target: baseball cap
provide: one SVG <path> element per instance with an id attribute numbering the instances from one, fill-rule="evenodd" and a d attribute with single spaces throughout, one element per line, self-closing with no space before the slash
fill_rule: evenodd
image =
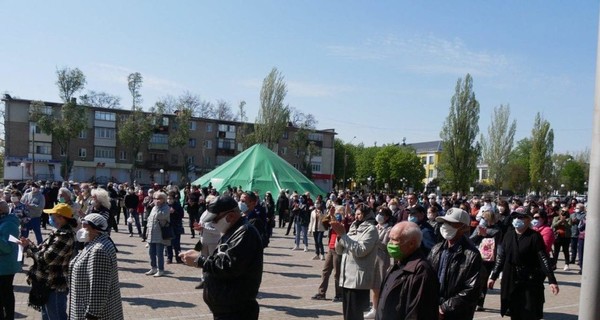
<path id="1" fill-rule="evenodd" d="M 469 214 L 465 211 L 459 208 L 450 208 L 448 210 L 444 216 L 440 216 L 435 219 L 438 222 L 448 222 L 457 223 L 455 222 L 461 223 L 464 225 L 470 225 L 470 219 Z"/>
<path id="2" fill-rule="evenodd" d="M 73 211 L 71 207 L 68 204 L 64 203 L 58 203 L 51 209 L 45 209 L 42 211 L 49 214 L 58 215 L 59 215 L 69 219 L 73 219 Z"/>
<path id="3" fill-rule="evenodd" d="M 108 229 L 108 225 L 107 221 L 105 217 L 99 214 L 95 213 L 92 213 L 85 216 L 82 221 L 82 224 L 86 224 L 97 230 L 102 231 L 107 231 Z"/>
<path id="4" fill-rule="evenodd" d="M 205 223 L 207 222 L 211 222 L 220 214 L 224 212 L 230 211 L 236 208 L 238 208 L 238 204 L 236 200 L 230 196 L 226 195 L 222 195 L 217 197 L 212 201 L 208 204 L 207 209 L 208 213 L 203 217 L 201 222 Z"/>

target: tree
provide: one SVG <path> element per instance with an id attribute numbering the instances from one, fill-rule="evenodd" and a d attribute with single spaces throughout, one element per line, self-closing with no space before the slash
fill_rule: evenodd
<path id="1" fill-rule="evenodd" d="M 140 92 L 141 86 L 142 88 L 143 79 L 142 75 L 138 72 L 133 73 L 129 74 L 128 79 L 128 87 L 130 92 L 132 96 L 132 110 L 136 110 L 137 106 L 141 104 L 142 102 L 142 97 Z"/>
<path id="2" fill-rule="evenodd" d="M 189 144 L 190 136 L 190 126 L 189 124 L 192 117 L 192 110 L 188 108 L 184 105 L 180 105 L 180 108 L 176 111 L 176 116 L 173 122 L 172 128 L 174 128 L 169 135 L 169 146 L 179 150 L 179 154 L 183 160 L 183 165 L 181 168 L 181 173 L 182 177 L 189 179 L 188 173 L 189 173 L 188 167 L 186 161 L 185 161 L 188 157 L 187 152 L 187 148 Z"/>
<path id="3" fill-rule="evenodd" d="M 566 163 L 562 169 L 560 173 L 560 177 L 561 183 L 565 185 L 566 190 L 572 191 L 576 191 L 579 193 L 583 193 L 585 190 L 585 184 L 586 179 L 585 174 L 585 165 L 575 160 L 571 160 Z"/>
<path id="4" fill-rule="evenodd" d="M 523 194 L 526 192 L 529 187 L 529 171 L 531 147 L 531 139 L 525 138 L 516 143 L 515 147 L 510 153 L 506 179 L 508 188 L 518 193 Z"/>
<path id="5" fill-rule="evenodd" d="M 219 120 L 232 121 L 235 119 L 235 115 L 234 115 L 230 105 L 227 101 L 223 100 L 218 100 L 214 112 L 215 119 Z"/>
<path id="6" fill-rule="evenodd" d="M 536 190 L 540 190 L 542 186 L 540 181 L 542 181 L 551 175 L 552 167 L 552 162 L 551 158 L 553 153 L 554 136 L 553 129 L 551 129 L 549 122 L 543 118 L 539 112 L 536 115 L 536 116 L 532 130 L 530 162 L 529 173 L 531 185 L 535 187 Z"/>
<path id="7" fill-rule="evenodd" d="M 290 146 L 296 150 L 297 157 L 302 157 L 301 164 L 301 170 L 308 178 L 312 178 L 312 158 L 321 154 L 321 150 L 314 141 L 309 140 L 309 134 L 315 131 L 317 121 L 312 114 L 305 114 L 294 108 L 290 108 L 291 116 L 291 126 L 296 129 L 290 142 Z"/>
<path id="8" fill-rule="evenodd" d="M 255 135 L 257 143 L 265 143 L 268 148 L 272 149 L 282 136 L 285 131 L 287 125 L 290 117 L 290 110 L 288 106 L 284 104 L 284 100 L 287 94 L 287 89 L 283 75 L 274 67 L 264 80 L 260 96 L 261 105 L 257 119 L 255 123 Z"/>
<path id="9" fill-rule="evenodd" d="M 355 147 L 350 145 L 349 151 L 351 151 L 351 155 L 349 158 L 347 173 L 347 177 L 352 177 L 357 180 L 361 180 L 363 181 L 370 177 L 374 178 L 378 182 L 378 178 L 376 172 L 373 162 L 377 154 L 379 147 L 374 146 L 370 147 L 366 147 L 362 144 Z M 355 164 L 354 169 L 351 165 L 352 157 Z M 354 171 L 354 174 L 351 172 Z"/>
<path id="10" fill-rule="evenodd" d="M 475 140 L 479 132 L 478 126 L 480 107 L 472 88 L 472 77 L 468 73 L 464 80 L 458 79 L 455 89 L 455 93 L 451 100 L 451 104 L 449 114 L 444 123 L 440 136 L 443 141 L 440 168 L 442 172 L 449 183 L 452 190 L 466 192 L 475 179 L 476 175 L 476 166 L 479 155 L 479 146 L 475 144 Z"/>
<path id="11" fill-rule="evenodd" d="M 77 68 L 73 69 L 67 68 L 69 67 L 65 67 L 56 71 L 57 79 L 56 83 L 59 89 L 59 95 L 63 102 L 69 102 L 75 93 L 82 90 L 85 86 L 86 82 L 86 78 L 82 71 Z"/>
<path id="12" fill-rule="evenodd" d="M 87 106 L 99 108 L 105 108 L 114 109 L 120 107 L 120 98 L 116 96 L 109 94 L 105 92 L 98 92 L 91 90 L 84 95 L 80 97 L 81 104 Z"/>
<path id="13" fill-rule="evenodd" d="M 516 129 L 516 120 L 513 120 L 509 127 L 510 107 L 501 105 L 498 107 L 494 108 L 491 124 L 488 128 L 488 135 L 487 139 L 481 134 L 481 145 L 483 162 L 488 165 L 490 179 L 496 190 L 500 190 L 507 175 L 507 171 L 509 160 L 509 156 L 513 146 Z"/>

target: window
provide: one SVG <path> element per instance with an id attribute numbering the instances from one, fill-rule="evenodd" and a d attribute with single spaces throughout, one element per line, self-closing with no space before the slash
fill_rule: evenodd
<path id="1" fill-rule="evenodd" d="M 113 128 L 96 127 L 95 130 L 95 138 L 100 139 L 115 139 L 115 136 L 116 130 Z"/>
<path id="2" fill-rule="evenodd" d="M 228 139 L 218 139 L 218 148 L 221 149 L 235 150 L 235 141 Z"/>
<path id="3" fill-rule="evenodd" d="M 426 157 L 421 157 L 422 164 L 424 165 L 428 164 L 426 163 L 427 159 Z"/>
<path id="4" fill-rule="evenodd" d="M 300 164 L 294 163 L 293 166 L 295 169 L 300 170 L 299 165 Z"/>
<path id="5" fill-rule="evenodd" d="M 95 153 L 94 154 L 95 158 L 105 158 L 114 159 L 115 157 L 115 149 L 113 148 L 100 147 L 96 147 L 95 149 Z"/>
<path id="6" fill-rule="evenodd" d="M 308 140 L 317 141 L 323 141 L 323 135 L 320 133 L 309 133 L 308 136 Z"/>
<path id="7" fill-rule="evenodd" d="M 428 162 L 429 164 L 433 164 L 434 162 L 434 157 L 435 156 L 432 155 L 428 156 Z"/>
<path id="8" fill-rule="evenodd" d="M 32 123 L 30 126 L 30 130 L 35 134 L 42 134 L 41 128 L 35 123 Z"/>
<path id="9" fill-rule="evenodd" d="M 286 155 L 287 153 L 287 147 L 282 147 L 280 152 L 281 152 L 282 155 Z"/>
<path id="10" fill-rule="evenodd" d="M 191 148 L 195 148 L 196 146 L 196 139 L 194 138 L 190 138 L 188 141 L 188 147 Z"/>
<path id="11" fill-rule="evenodd" d="M 87 156 L 87 152 L 85 148 L 80 148 L 78 153 L 79 157 L 84 158 Z"/>
<path id="12" fill-rule="evenodd" d="M 153 134 L 151 138 L 150 143 L 155 144 L 168 144 L 168 135 L 162 134 Z"/>
<path id="13" fill-rule="evenodd" d="M 194 156 L 189 156 L 187 160 L 187 164 L 189 165 L 190 164 L 195 164 L 195 161 Z"/>
<path id="14" fill-rule="evenodd" d="M 481 169 L 481 179 L 484 180 L 489 178 L 489 171 L 487 169 L 483 169 L 482 171 Z"/>
<path id="15" fill-rule="evenodd" d="M 41 143 L 38 142 L 35 146 L 35 150 L 37 154 L 43 154 L 50 155 L 51 153 L 51 144 L 47 144 Z"/>
<path id="16" fill-rule="evenodd" d="M 319 163 L 311 163 L 311 168 L 312 172 L 321 172 L 321 164 Z"/>
<path id="17" fill-rule="evenodd" d="M 119 156 L 119 160 L 127 160 L 127 151 L 120 151 Z"/>
<path id="18" fill-rule="evenodd" d="M 434 170 L 432 169 L 433 170 L 428 170 L 428 178 L 433 178 L 433 176 Z"/>
<path id="19" fill-rule="evenodd" d="M 41 113 L 47 115 L 52 115 L 53 113 L 53 108 L 50 106 L 45 105 L 41 107 L 40 110 Z"/>
<path id="20" fill-rule="evenodd" d="M 211 164 L 211 157 L 207 156 L 204 156 L 204 165 L 206 166 L 210 166 Z"/>
<path id="21" fill-rule="evenodd" d="M 190 121 L 189 126 L 190 131 L 196 131 L 197 125 L 195 121 Z"/>
<path id="22" fill-rule="evenodd" d="M 283 139 L 288 139 L 289 137 L 289 133 L 286 131 L 284 131 L 283 135 Z"/>
<path id="23" fill-rule="evenodd" d="M 135 178 L 137 179 L 141 179 L 142 177 L 142 170 L 135 170 Z"/>
<path id="24" fill-rule="evenodd" d="M 95 111 L 95 120 L 112 121 L 116 121 L 116 114 L 112 112 Z"/>
<path id="25" fill-rule="evenodd" d="M 206 149 L 212 149 L 212 140 L 205 140 L 205 141 L 204 145 Z"/>
<path id="26" fill-rule="evenodd" d="M 61 147 L 60 150 L 60 156 L 62 157 L 66 157 L 66 153 L 65 149 Z"/>
<path id="27" fill-rule="evenodd" d="M 165 117 L 162 118 L 162 125 L 165 126 L 169 126 L 169 118 L 165 116 Z"/>
<path id="28" fill-rule="evenodd" d="M 77 136 L 81 139 L 87 139 L 87 130 L 85 129 L 79 132 L 79 136 Z"/>
<path id="29" fill-rule="evenodd" d="M 322 148 L 315 146 L 310 149 L 308 149 L 312 152 L 312 156 L 321 156 L 322 154 Z"/>
<path id="30" fill-rule="evenodd" d="M 143 155 L 143 153 L 142 152 L 138 152 L 136 156 L 136 161 L 138 162 L 142 162 L 144 158 Z"/>
<path id="31" fill-rule="evenodd" d="M 221 132 L 231 132 L 235 133 L 236 131 L 236 127 L 233 125 L 220 124 L 218 127 L 218 131 Z"/>
<path id="32" fill-rule="evenodd" d="M 206 124 L 206 132 L 212 132 L 212 125 L 213 124 L 210 123 Z"/>

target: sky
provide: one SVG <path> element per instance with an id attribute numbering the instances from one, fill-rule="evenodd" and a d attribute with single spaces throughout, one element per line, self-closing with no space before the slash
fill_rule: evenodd
<path id="1" fill-rule="evenodd" d="M 512 118 L 517 120 L 516 141 L 530 136 L 536 113 L 540 112 L 550 123 L 555 135 L 554 151 L 575 153 L 586 150 L 591 144 L 599 8 L 597 1 L 400 1 L 268 1 L 264 0 L 200 1 L 34 1 L 0 0 L 0 92 L 24 99 L 60 102 L 55 76 L 58 68 L 78 68 L 87 76 L 86 90 L 102 91 L 120 97 L 124 109 L 132 105 L 126 77 L 131 73 L 140 71 L 144 80 L 141 92 L 144 106 L 148 108 L 161 98 L 190 92 L 209 102 L 228 101 L 235 111 L 240 101 L 245 101 L 248 118 L 253 122 L 258 114 L 262 81 L 275 66 L 284 75 L 288 90 L 285 101 L 289 106 L 316 117 L 318 129 L 335 129 L 337 137 L 347 142 L 368 146 L 402 142 L 411 143 L 438 140 L 457 81 L 468 73 L 473 76 L 473 89 L 480 104 L 480 133 L 487 135 L 494 107 L 509 104 Z"/>

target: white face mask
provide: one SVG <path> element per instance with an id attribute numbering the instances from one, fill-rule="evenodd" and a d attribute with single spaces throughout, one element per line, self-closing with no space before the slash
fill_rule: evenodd
<path id="1" fill-rule="evenodd" d="M 86 229 L 82 228 L 83 229 L 78 230 L 76 236 L 77 241 L 80 242 L 89 242 L 89 233 Z"/>
<path id="2" fill-rule="evenodd" d="M 229 224 L 226 220 L 226 217 L 224 217 L 220 219 L 219 220 L 217 223 L 213 223 L 213 227 L 222 234 L 222 235 L 226 233 L 230 226 L 230 222 Z"/>
<path id="3" fill-rule="evenodd" d="M 375 220 L 376 218 L 376 220 L 379 224 L 383 224 L 385 221 L 385 219 L 383 215 L 379 214 L 377 214 Z"/>
<path id="4" fill-rule="evenodd" d="M 447 240 L 450 240 L 454 238 L 455 237 L 458 230 L 458 229 L 453 227 L 447 223 L 444 223 L 440 228 L 440 232 L 443 238 Z"/>
<path id="5" fill-rule="evenodd" d="M 391 211 L 395 211 L 397 208 L 397 206 L 395 205 L 390 205 L 390 207 L 389 207 Z"/>
<path id="6" fill-rule="evenodd" d="M 19 198 L 17 197 L 11 197 L 11 202 L 15 203 L 18 202 L 19 202 Z"/>

